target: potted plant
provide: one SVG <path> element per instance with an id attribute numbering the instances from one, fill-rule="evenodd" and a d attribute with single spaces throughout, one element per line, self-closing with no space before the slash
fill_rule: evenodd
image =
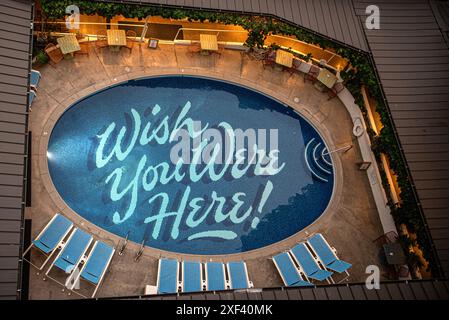
<path id="1" fill-rule="evenodd" d="M 38 68 L 44 66 L 47 62 L 48 64 L 49 59 L 47 55 L 43 50 L 39 50 L 33 60 L 33 68 Z"/>

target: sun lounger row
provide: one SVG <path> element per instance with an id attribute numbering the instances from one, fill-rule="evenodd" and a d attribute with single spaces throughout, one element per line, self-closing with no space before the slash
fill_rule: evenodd
<path id="1" fill-rule="evenodd" d="M 183 292 L 196 292 L 205 290 L 212 291 L 216 291 L 230 289 L 243 289 L 252 287 L 253 285 L 249 279 L 246 265 L 244 261 L 234 262 L 230 262 L 225 264 L 220 262 L 209 262 L 203 263 L 195 261 L 183 261 L 180 263 L 174 259 L 169 259 L 163 258 L 159 260 L 157 286 L 157 293 L 161 294 L 170 293 L 177 293 L 179 290 Z M 179 277 L 181 272 L 181 282 Z"/>
<path id="2" fill-rule="evenodd" d="M 56 256 L 45 273 L 45 276 L 51 279 L 73 291 L 78 288 L 81 279 L 95 286 L 91 297 L 94 297 L 98 290 L 114 254 L 115 249 L 100 241 L 94 241 L 93 236 L 75 227 L 73 223 L 65 217 L 59 214 L 55 215 L 39 234 L 29 247 L 23 252 L 23 259 L 39 270 L 43 270 L 54 254 L 58 252 Z M 33 249 L 45 257 L 44 263 L 38 265 L 26 259 L 26 254 Z M 65 272 L 63 284 L 54 277 L 55 269 Z M 76 292 L 83 296 L 80 292 Z"/>
<path id="3" fill-rule="evenodd" d="M 348 270 L 352 265 L 339 259 L 335 253 L 335 249 L 330 246 L 321 234 L 318 233 L 309 238 L 306 243 L 299 243 L 290 250 L 279 254 L 273 257 L 273 261 L 283 281 L 286 286 L 311 286 L 314 284 L 310 281 L 326 281 L 329 283 L 334 283 L 332 276 L 334 272 L 340 273 L 344 273 L 349 276 Z"/>

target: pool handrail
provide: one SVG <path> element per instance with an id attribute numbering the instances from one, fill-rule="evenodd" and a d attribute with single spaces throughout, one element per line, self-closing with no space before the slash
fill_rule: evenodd
<path id="1" fill-rule="evenodd" d="M 22 259 L 27 262 L 31 265 L 39 270 L 42 270 L 48 262 L 54 253 L 56 248 L 61 246 L 65 243 L 64 240 L 69 234 L 73 228 L 73 223 L 63 215 L 56 213 L 52 218 L 47 224 L 35 238 L 32 242 L 30 246 L 24 251 L 22 255 Z M 33 248 L 37 249 L 40 253 L 47 257 L 43 263 L 39 266 L 33 263 L 26 258 L 27 253 L 33 249 Z"/>
<path id="2" fill-rule="evenodd" d="M 224 263 L 220 262 L 206 262 L 205 267 L 206 273 L 205 271 L 206 277 L 206 290 L 211 291 L 215 291 L 226 290 L 228 287 L 228 283 L 226 279 L 225 268 Z"/>
<path id="3" fill-rule="evenodd" d="M 304 157 L 306 165 L 309 171 L 311 172 L 312 176 L 324 182 L 328 182 L 328 180 L 321 176 L 313 170 L 308 158 L 309 154 L 308 150 L 309 150 L 310 145 L 312 144 L 315 139 L 316 138 L 312 138 L 306 145 L 304 151 Z M 313 156 L 312 157 L 313 159 Z"/>
<path id="4" fill-rule="evenodd" d="M 253 287 L 253 284 L 249 279 L 246 263 L 243 261 L 239 261 L 235 262 L 228 262 L 226 265 L 229 277 L 229 281 L 230 289 L 247 289 Z"/>
<path id="5" fill-rule="evenodd" d="M 196 292 L 203 291 L 205 284 L 204 279 L 203 281 L 202 263 L 197 261 L 182 261 L 181 266 L 182 279 L 181 284 L 182 282 L 182 292 Z"/>
<path id="6" fill-rule="evenodd" d="M 178 280 L 179 270 L 179 264 L 177 260 L 173 259 L 161 258 L 158 263 L 157 291 L 158 294 L 177 293 L 180 286 L 180 281 Z"/>
<path id="7" fill-rule="evenodd" d="M 281 277 L 285 286 L 289 287 L 290 286 L 313 286 L 315 285 L 303 279 L 299 270 L 294 264 L 293 260 L 287 252 L 282 252 L 272 257 L 273 262 Z"/>
<path id="8" fill-rule="evenodd" d="M 47 277 L 59 284 L 65 286 L 66 284 L 60 282 L 55 278 L 49 275 L 54 266 L 70 275 L 68 276 L 66 283 L 73 277 L 73 272 L 77 267 L 85 255 L 93 240 L 93 236 L 77 228 L 74 228 L 73 232 L 70 235 L 66 243 L 61 246 L 61 249 L 56 257 L 50 265 L 48 269 L 45 273 L 45 277 Z"/>
<path id="9" fill-rule="evenodd" d="M 333 272 L 326 270 L 321 268 L 319 264 L 315 259 L 307 247 L 305 243 L 302 242 L 297 244 L 289 250 L 289 252 L 296 263 L 300 266 L 302 271 L 307 279 L 313 279 L 319 281 L 325 281 L 334 283 L 332 276 Z"/>
<path id="10" fill-rule="evenodd" d="M 86 298 L 86 296 L 78 292 L 74 291 L 76 285 L 83 279 L 89 282 L 95 286 L 95 288 L 90 298 L 94 298 L 100 287 L 111 262 L 116 251 L 114 247 L 112 247 L 101 241 L 97 240 L 94 244 L 90 252 L 88 257 L 83 259 L 83 266 L 80 271 L 74 279 L 72 286 L 70 290 Z"/>
<path id="11" fill-rule="evenodd" d="M 321 233 L 316 233 L 307 239 L 307 242 L 311 250 L 315 255 L 323 266 L 327 269 L 329 269 L 338 273 L 346 273 L 347 276 L 349 276 L 348 269 L 353 265 L 349 263 L 338 258 L 335 248 L 331 247 L 324 237 Z"/>

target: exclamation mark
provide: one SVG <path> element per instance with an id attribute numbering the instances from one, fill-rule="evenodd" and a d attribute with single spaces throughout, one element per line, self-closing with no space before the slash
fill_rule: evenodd
<path id="1" fill-rule="evenodd" d="M 261 214 L 264 206 L 266 204 L 267 200 L 273 189 L 273 185 L 271 181 L 269 179 L 266 185 L 262 194 L 261 199 L 259 203 L 257 211 Z M 254 217 L 251 224 L 251 228 L 255 229 L 259 223 L 260 221 L 261 220 L 257 217 Z"/>

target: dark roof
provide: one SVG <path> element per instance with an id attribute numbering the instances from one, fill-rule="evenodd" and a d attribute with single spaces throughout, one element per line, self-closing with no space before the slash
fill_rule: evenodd
<path id="1" fill-rule="evenodd" d="M 445 300 L 449 299 L 449 280 L 434 281 L 428 280 L 406 281 L 384 282 L 380 284 L 380 289 L 367 290 L 365 283 L 360 283 L 340 284 L 311 287 L 298 287 L 257 289 L 209 292 L 202 292 L 186 294 L 177 294 L 146 296 L 139 296 L 115 298 L 110 299 L 132 299 L 155 300 L 264 300 Z"/>
<path id="2" fill-rule="evenodd" d="M 134 2 L 141 3 L 156 4 L 213 10 L 234 11 L 252 14 L 260 14 L 271 15 L 291 23 L 296 24 L 324 36 L 341 42 L 345 44 L 362 50 L 367 51 L 367 47 L 361 23 L 355 13 L 351 0 L 271 0 L 126 0 L 126 2 Z"/>
<path id="3" fill-rule="evenodd" d="M 21 254 L 23 214 L 24 179 L 26 160 L 25 156 L 26 152 L 27 114 L 30 62 L 31 25 L 33 9 L 32 1 L 24 1 L 2 0 L 0 4 L 0 299 L 14 299 L 18 297 L 18 291 L 20 284 L 21 265 L 19 259 Z"/>
<path id="4" fill-rule="evenodd" d="M 379 6 L 381 19 L 380 30 L 366 30 L 367 38 L 372 53 L 397 131 L 430 232 L 444 272 L 449 276 L 449 94 L 449 50 L 435 17 L 429 2 L 425 0 L 414 0 L 407 3 L 392 2 L 388 0 L 355 0 L 356 11 L 362 15 L 367 4 L 375 4 Z"/>
<path id="5" fill-rule="evenodd" d="M 437 20 L 438 24 L 442 31 L 444 36 L 445 36 L 446 43 L 449 44 L 449 1 L 445 0 L 431 0 L 430 4 L 431 4 L 434 15 Z"/>

